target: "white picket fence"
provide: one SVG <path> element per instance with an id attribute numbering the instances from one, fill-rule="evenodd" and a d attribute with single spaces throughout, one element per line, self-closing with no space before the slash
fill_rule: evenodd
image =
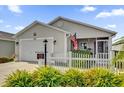
<path id="1" fill-rule="evenodd" d="M 87 70 L 85 69 L 96 68 L 103 68 L 110 69 L 111 65 L 110 67 L 111 63 L 109 59 L 109 54 L 107 53 L 100 53 L 96 55 L 97 54 L 87 54 L 87 55 L 79 53 L 74 53 L 70 52 L 66 54 L 68 55 L 66 56 L 57 56 L 59 57 L 55 56 L 49 57 L 47 59 L 47 65 L 49 65 L 58 69 L 64 70 L 72 68 L 80 69 Z M 41 61 L 43 62 L 39 61 L 40 63 L 40 65 L 44 65 L 44 60 Z"/>
<path id="2" fill-rule="evenodd" d="M 124 73 L 124 60 L 118 60 L 114 65 L 114 66 L 116 70 L 116 71 Z"/>

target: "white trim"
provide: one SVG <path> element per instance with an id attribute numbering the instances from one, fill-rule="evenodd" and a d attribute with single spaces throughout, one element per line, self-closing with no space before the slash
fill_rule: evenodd
<path id="1" fill-rule="evenodd" d="M 8 39 L 0 38 L 0 40 L 7 41 L 13 41 L 14 42 L 16 40 Z"/>
<path id="2" fill-rule="evenodd" d="M 19 59 L 19 54 L 17 53 L 18 49 L 17 51 L 17 45 L 18 47 L 20 46 L 16 44 L 17 41 L 15 41 L 15 56 L 17 58 L 15 58 L 17 62 Z M 18 58 L 17 56 L 18 54 Z M 18 59 L 18 60 L 17 61 L 17 59 Z"/>
<path id="3" fill-rule="evenodd" d="M 45 39 L 53 39 L 53 37 L 46 37 L 42 38 L 36 38 L 36 40 Z M 34 40 L 34 38 L 27 38 L 23 39 L 19 39 L 22 41 L 23 40 Z"/>
<path id="4" fill-rule="evenodd" d="M 66 58 L 67 54 L 67 37 L 65 32 L 64 36 L 64 40 L 65 38 L 64 43 L 65 41 L 64 46 L 64 54 Z"/>
<path id="5" fill-rule="evenodd" d="M 19 42 L 19 47 L 18 45 L 19 49 L 19 56 L 18 57 L 20 61 L 21 59 L 21 42 L 25 40 L 34 40 L 34 38 L 26 38 L 24 39 L 20 39 Z M 51 39 L 52 41 L 52 53 L 54 53 L 54 47 L 53 40 L 54 42 L 54 37 L 45 37 L 47 38 L 43 37 L 45 38 L 36 38 L 36 40 Z"/>
<path id="6" fill-rule="evenodd" d="M 110 35 L 108 43 L 108 50 L 110 61 L 112 57 L 111 50 L 112 52 L 112 37 Z"/>
<path id="7" fill-rule="evenodd" d="M 96 59 L 97 57 L 98 52 L 98 48 L 97 37 L 96 39 Z"/>
<path id="8" fill-rule="evenodd" d="M 101 41 L 110 41 L 108 40 L 97 40 L 98 42 Z"/>
<path id="9" fill-rule="evenodd" d="M 20 62 L 21 60 L 21 43 L 20 45 L 21 41 L 22 40 L 19 40 L 19 44 L 18 49 L 19 47 L 19 53 L 18 58 Z"/>

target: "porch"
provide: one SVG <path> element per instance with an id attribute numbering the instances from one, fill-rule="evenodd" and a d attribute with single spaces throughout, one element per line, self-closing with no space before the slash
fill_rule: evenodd
<path id="1" fill-rule="evenodd" d="M 106 53 L 110 54 L 112 43 L 111 45 L 112 39 L 108 37 L 103 37 L 101 38 L 77 38 L 78 46 L 78 50 L 81 50 L 91 52 L 93 54 L 103 54 L 101 53 L 105 54 L 104 53 L 108 54 Z M 68 39 L 67 44 L 68 42 L 67 51 L 73 51 L 74 50 L 72 42 Z"/>
<path id="2" fill-rule="evenodd" d="M 77 39 L 78 43 L 78 51 L 80 52 L 74 52 L 73 46 L 69 37 L 67 40 L 67 52 L 65 53 L 53 53 L 53 55 L 49 57 L 48 58 L 48 64 L 51 65 L 58 67 L 75 68 L 83 69 L 96 68 L 105 68 L 109 69 L 111 64 L 111 45 L 112 39 L 109 37 L 105 37 L 101 38 L 79 38 Z M 61 55 L 66 54 L 63 56 Z M 86 53 L 83 52 L 85 51 Z"/>

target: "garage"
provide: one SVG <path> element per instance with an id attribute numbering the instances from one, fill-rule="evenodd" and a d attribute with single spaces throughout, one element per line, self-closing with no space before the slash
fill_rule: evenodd
<path id="1" fill-rule="evenodd" d="M 47 54 L 49 57 L 52 52 L 53 54 L 53 38 L 38 38 L 34 39 L 21 39 L 20 41 L 20 45 L 21 45 L 19 49 L 20 53 L 19 51 L 20 54 L 19 59 L 25 61 L 37 61 L 37 54 L 42 53 L 40 54 L 44 54 L 44 42 L 42 42 L 46 39 L 48 41 L 47 44 Z"/>
<path id="2" fill-rule="evenodd" d="M 64 56 L 67 51 L 67 37 L 68 37 L 65 31 L 64 31 L 60 29 L 43 23 L 36 21 L 35 21 L 23 29 L 14 36 L 15 40 L 15 60 L 18 61 L 32 61 L 30 62 L 38 61 L 37 58 L 37 53 L 40 57 L 42 56 L 38 54 L 40 53 L 44 53 L 44 42 L 42 41 L 46 40 L 48 41 L 47 44 L 47 57 L 51 56 L 55 56 L 60 54 Z"/>

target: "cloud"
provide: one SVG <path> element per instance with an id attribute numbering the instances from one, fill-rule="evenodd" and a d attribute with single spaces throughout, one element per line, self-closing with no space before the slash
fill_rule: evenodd
<path id="1" fill-rule="evenodd" d="M 109 24 L 104 28 L 116 28 L 117 27 L 116 24 Z"/>
<path id="2" fill-rule="evenodd" d="M 11 12 L 18 13 L 22 13 L 22 11 L 20 7 L 21 6 L 13 5 L 9 5 L 8 8 Z"/>
<path id="3" fill-rule="evenodd" d="M 16 26 L 15 29 L 17 30 L 21 30 L 25 27 L 21 26 Z"/>
<path id="4" fill-rule="evenodd" d="M 8 28 L 12 26 L 11 25 L 7 25 L 4 27 Z"/>
<path id="5" fill-rule="evenodd" d="M 96 8 L 92 6 L 86 6 L 82 8 L 81 11 L 84 12 L 91 12 L 96 10 Z"/>
<path id="6" fill-rule="evenodd" d="M 120 9 L 122 8 L 118 9 L 113 9 L 113 10 L 108 12 L 106 11 L 101 12 L 96 15 L 96 18 L 103 18 L 113 16 L 124 16 L 124 9 Z"/>
<path id="7" fill-rule="evenodd" d="M 0 21 L 0 23 L 3 23 L 4 22 L 1 18 Z"/>

